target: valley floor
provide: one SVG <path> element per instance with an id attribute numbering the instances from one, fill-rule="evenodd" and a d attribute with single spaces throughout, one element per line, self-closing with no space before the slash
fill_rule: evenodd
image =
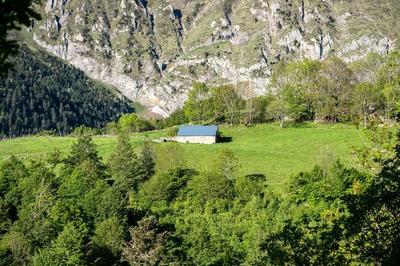
<path id="1" fill-rule="evenodd" d="M 354 159 L 351 153 L 353 147 L 363 144 L 362 136 L 356 128 L 348 125 L 323 125 L 309 124 L 296 127 L 280 128 L 274 124 L 263 124 L 252 127 L 221 127 L 222 134 L 233 139 L 229 142 L 212 145 L 181 144 L 183 149 L 186 162 L 189 167 L 201 170 L 206 170 L 222 149 L 228 148 L 232 150 L 239 159 L 240 169 L 240 174 L 264 174 L 272 186 L 280 186 L 291 174 L 310 169 L 317 163 L 322 164 L 338 159 L 347 164 L 354 164 Z M 45 156 L 56 149 L 64 153 L 68 152 L 76 137 L 27 137 L 10 140 L 0 141 L 0 160 L 12 155 L 35 158 Z M 115 147 L 117 141 L 115 136 L 93 137 L 95 142 L 102 157 L 106 160 Z M 138 150 L 146 139 L 152 140 L 165 136 L 166 131 L 156 131 L 137 134 L 132 134 L 132 142 Z M 161 145 L 176 145 L 169 143 L 156 144 L 155 150 Z"/>

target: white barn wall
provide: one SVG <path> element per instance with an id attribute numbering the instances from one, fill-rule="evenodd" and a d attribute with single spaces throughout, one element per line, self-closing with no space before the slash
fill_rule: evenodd
<path id="1" fill-rule="evenodd" d="M 215 144 L 216 142 L 216 137 L 214 136 L 179 136 L 176 138 L 177 142 L 184 143 L 188 143 L 205 144 Z"/>

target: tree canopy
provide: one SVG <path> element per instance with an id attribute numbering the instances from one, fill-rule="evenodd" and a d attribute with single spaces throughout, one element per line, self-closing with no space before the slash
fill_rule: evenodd
<path id="1" fill-rule="evenodd" d="M 156 167 L 159 156 L 172 156 L 166 153 L 154 157 L 152 145 L 147 143 L 137 155 L 126 135 L 122 134 L 119 138 L 117 147 L 107 164 L 103 163 L 90 137 L 82 135 L 73 146 L 70 155 L 59 160 L 23 160 L 13 157 L 0 163 L 0 265 L 157 265 L 161 264 L 230 265 L 305 264 L 309 265 L 364 264 L 393 265 L 399 260 L 400 226 L 400 143 L 393 149 L 391 155 L 381 160 L 379 170 L 367 173 L 345 165 L 338 161 L 315 167 L 311 170 L 293 175 L 281 190 L 270 189 L 268 177 L 257 174 L 239 175 L 237 169 L 239 161 L 231 150 L 222 150 L 208 170 L 199 172 L 186 168 L 184 164 L 175 164 L 170 167 Z"/>

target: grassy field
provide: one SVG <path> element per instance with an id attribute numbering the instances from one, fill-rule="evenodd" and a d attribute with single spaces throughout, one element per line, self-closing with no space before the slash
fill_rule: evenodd
<path id="1" fill-rule="evenodd" d="M 212 145 L 182 144 L 188 166 L 200 170 L 207 169 L 222 149 L 229 148 L 238 156 L 240 164 L 240 174 L 264 174 L 272 185 L 279 185 L 291 174 L 310 169 L 317 163 L 321 163 L 321 160 L 329 160 L 340 159 L 347 164 L 351 164 L 353 160 L 351 150 L 353 146 L 362 144 L 362 138 L 354 127 L 343 125 L 318 125 L 312 124 L 281 129 L 277 126 L 272 124 L 264 124 L 251 127 L 221 127 L 224 136 L 233 137 L 231 142 Z M 72 143 L 77 139 L 70 137 L 28 137 L 11 140 L 0 141 L 0 160 L 12 155 L 37 158 L 57 149 L 65 153 L 69 151 Z M 116 145 L 116 137 L 95 137 L 94 140 L 98 147 L 100 154 L 106 160 Z M 155 139 L 165 135 L 163 131 L 132 135 L 132 143 L 139 149 L 146 138 Z M 157 145 L 171 145 L 170 143 L 154 144 Z"/>

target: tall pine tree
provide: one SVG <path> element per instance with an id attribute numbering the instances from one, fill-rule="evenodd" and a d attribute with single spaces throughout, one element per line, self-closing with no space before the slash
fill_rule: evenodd
<path id="1" fill-rule="evenodd" d="M 125 133 L 120 133 L 118 136 L 118 141 L 117 146 L 115 150 L 110 157 L 108 164 L 110 170 L 116 183 L 120 189 L 124 192 L 128 193 L 129 191 L 136 190 L 141 179 L 139 172 L 139 163 L 138 158 L 130 142 L 129 136 Z"/>

